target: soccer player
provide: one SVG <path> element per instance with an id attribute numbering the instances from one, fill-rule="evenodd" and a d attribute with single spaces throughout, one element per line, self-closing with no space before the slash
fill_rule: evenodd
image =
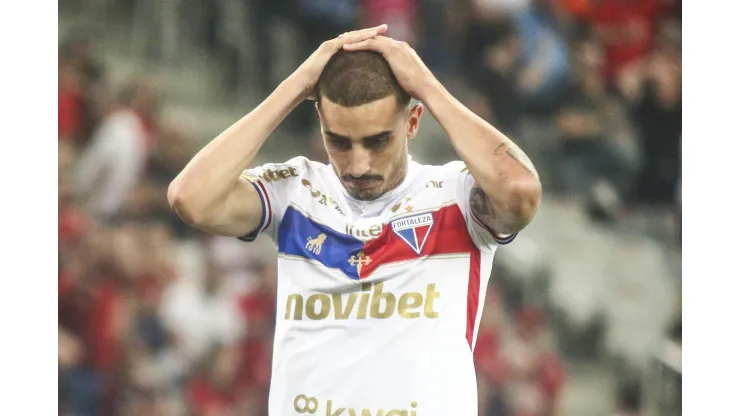
<path id="1" fill-rule="evenodd" d="M 473 350 L 496 246 L 508 243 L 532 220 L 539 203 L 542 188 L 532 163 L 512 141 L 453 98 L 407 44 L 385 37 L 386 25 L 347 33 L 325 42 L 260 105 L 223 132 L 196 155 L 172 183 L 167 194 L 171 205 L 186 222 L 204 231 L 251 241 L 261 232 L 270 235 L 278 246 L 277 316 L 269 407 L 270 415 L 476 416 L 478 409 Z M 282 163 L 248 169 L 260 147 L 284 117 L 304 99 L 314 99 L 330 164 L 326 165 L 298 157 Z M 417 136 L 420 119 L 425 108 L 440 122 L 461 160 L 440 166 L 423 166 L 408 158 L 408 142 Z M 423 104 L 410 105 L 411 96 Z"/>

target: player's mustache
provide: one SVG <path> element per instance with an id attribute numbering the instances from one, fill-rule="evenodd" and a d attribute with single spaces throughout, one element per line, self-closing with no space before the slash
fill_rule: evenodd
<path id="1" fill-rule="evenodd" d="M 382 180 L 383 178 L 382 176 L 378 175 L 369 175 L 368 174 L 357 177 L 350 175 L 345 175 L 341 178 L 346 181 L 357 182 L 366 182 L 376 180 Z"/>

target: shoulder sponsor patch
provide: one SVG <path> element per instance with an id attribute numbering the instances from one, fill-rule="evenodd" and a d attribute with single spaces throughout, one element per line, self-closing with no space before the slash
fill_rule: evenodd
<path id="1" fill-rule="evenodd" d="M 285 166 L 279 165 L 263 170 L 258 176 L 254 170 L 245 171 L 240 175 L 252 183 L 256 183 L 260 181 L 269 182 L 274 182 L 298 176 L 297 168 L 290 166 Z"/>
<path id="2" fill-rule="evenodd" d="M 290 167 L 284 168 L 281 166 L 277 166 L 274 168 L 266 169 L 260 176 L 261 179 L 267 182 L 278 181 L 282 179 L 286 179 L 299 176 L 295 167 Z"/>

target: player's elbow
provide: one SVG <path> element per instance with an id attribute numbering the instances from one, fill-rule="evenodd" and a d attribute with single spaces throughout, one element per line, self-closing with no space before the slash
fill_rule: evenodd
<path id="1" fill-rule="evenodd" d="M 197 204 L 193 196 L 189 194 L 188 190 L 177 178 L 171 182 L 168 188 L 167 195 L 168 202 L 170 206 L 183 221 L 192 226 L 197 226 L 204 221 L 202 210 L 197 208 Z"/>
<path id="2" fill-rule="evenodd" d="M 516 223 L 522 228 L 531 222 L 535 215 L 539 206 L 542 194 L 542 187 L 540 181 L 534 176 L 529 178 L 515 181 L 510 184 L 506 193 L 509 201 L 509 211 L 510 217 L 516 219 Z"/>

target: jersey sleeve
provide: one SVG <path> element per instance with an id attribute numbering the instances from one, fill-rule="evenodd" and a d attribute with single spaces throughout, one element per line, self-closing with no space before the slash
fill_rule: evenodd
<path id="1" fill-rule="evenodd" d="M 470 194 L 472 189 L 475 184 L 475 180 L 470 173 L 464 163 L 460 161 L 447 163 L 444 167 L 452 177 L 455 184 L 455 199 L 463 214 L 469 234 L 478 248 L 484 251 L 490 251 L 494 250 L 496 246 L 508 244 L 514 240 L 517 234 L 512 234 L 508 235 L 499 233 L 487 226 L 479 219 L 476 216 L 471 208 L 470 199 Z"/>
<path id="2" fill-rule="evenodd" d="M 309 161 L 302 157 L 298 157 L 281 164 L 272 163 L 245 170 L 241 176 L 249 181 L 259 195 L 262 206 L 262 216 L 258 227 L 251 232 L 238 238 L 243 241 L 248 242 L 254 241 L 261 234 L 266 234 L 276 241 L 279 225 L 285 211 L 290 202 L 289 197 L 307 168 Z"/>

